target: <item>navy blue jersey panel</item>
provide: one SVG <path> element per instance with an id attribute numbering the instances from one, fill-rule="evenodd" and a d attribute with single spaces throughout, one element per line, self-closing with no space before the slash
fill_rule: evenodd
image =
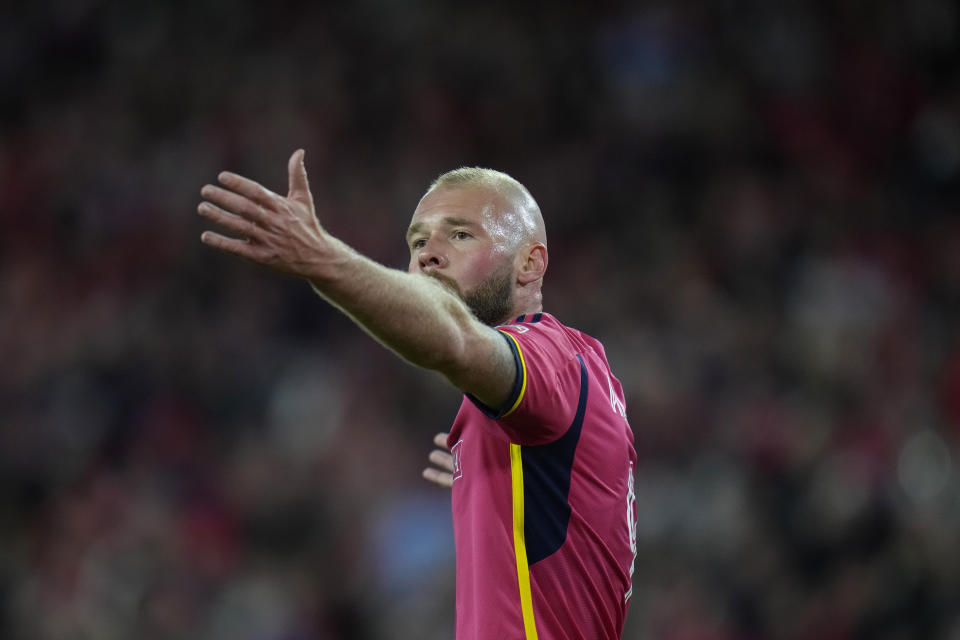
<path id="1" fill-rule="evenodd" d="M 581 369 L 580 392 L 576 414 L 570 427 L 561 438 L 548 444 L 522 447 L 521 451 L 524 489 L 524 526 L 528 564 L 531 565 L 558 551 L 565 540 L 571 512 L 569 493 L 574 456 L 581 432 L 587 400 L 588 374 L 582 358 L 578 355 Z"/>

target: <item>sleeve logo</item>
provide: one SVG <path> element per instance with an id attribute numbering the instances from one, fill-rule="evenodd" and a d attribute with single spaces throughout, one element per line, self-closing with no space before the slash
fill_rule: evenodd
<path id="1" fill-rule="evenodd" d="M 497 328 L 513 331 L 519 334 L 525 333 L 529 331 L 529 327 L 523 325 L 513 324 L 509 324 L 503 325 Z"/>

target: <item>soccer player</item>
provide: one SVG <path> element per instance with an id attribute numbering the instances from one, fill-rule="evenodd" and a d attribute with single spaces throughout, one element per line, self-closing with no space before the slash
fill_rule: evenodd
<path id="1" fill-rule="evenodd" d="M 456 633 L 457 640 L 541 639 L 600 640 L 620 638 L 628 606 L 636 547 L 633 472 L 636 456 L 620 383 L 611 372 L 601 343 L 543 312 L 541 288 L 548 261 L 544 224 L 539 208 L 527 189 L 508 175 L 487 169 L 463 168 L 439 176 L 416 206 L 406 236 L 411 258 L 407 272 L 388 268 L 364 257 L 325 231 L 316 217 L 301 149 L 290 156 L 288 194 L 284 197 L 247 178 L 225 171 L 218 176 L 220 186 L 204 185 L 198 213 L 226 230 L 228 236 L 206 230 L 200 239 L 209 246 L 306 279 L 320 296 L 339 309 L 377 340 L 413 364 L 438 371 L 465 395 L 447 439 L 437 441 L 450 453 L 434 452 L 431 459 L 445 469 L 425 469 L 426 478 L 451 486 L 457 562 Z"/>

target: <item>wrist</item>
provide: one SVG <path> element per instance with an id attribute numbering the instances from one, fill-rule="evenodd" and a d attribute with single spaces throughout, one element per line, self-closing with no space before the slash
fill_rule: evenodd
<path id="1" fill-rule="evenodd" d="M 357 279 L 356 272 L 361 261 L 366 260 L 363 256 L 337 238 L 327 236 L 327 245 L 322 251 L 318 251 L 303 274 L 305 278 L 317 292 L 326 297 L 335 292 L 349 286 L 349 283 Z"/>

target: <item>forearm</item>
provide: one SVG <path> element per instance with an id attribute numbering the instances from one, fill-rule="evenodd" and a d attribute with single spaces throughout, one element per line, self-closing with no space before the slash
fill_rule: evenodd
<path id="1" fill-rule="evenodd" d="M 482 369 L 485 363 L 477 360 L 476 355 L 503 346 L 500 338 L 476 319 L 462 300 L 433 279 L 419 274 L 412 274 L 383 266 L 361 255 L 336 239 L 328 238 L 332 246 L 324 252 L 328 257 L 324 263 L 313 266 L 307 278 L 317 293 L 342 311 L 374 338 L 413 364 L 438 371 L 463 390 L 472 385 L 471 370 Z"/>

